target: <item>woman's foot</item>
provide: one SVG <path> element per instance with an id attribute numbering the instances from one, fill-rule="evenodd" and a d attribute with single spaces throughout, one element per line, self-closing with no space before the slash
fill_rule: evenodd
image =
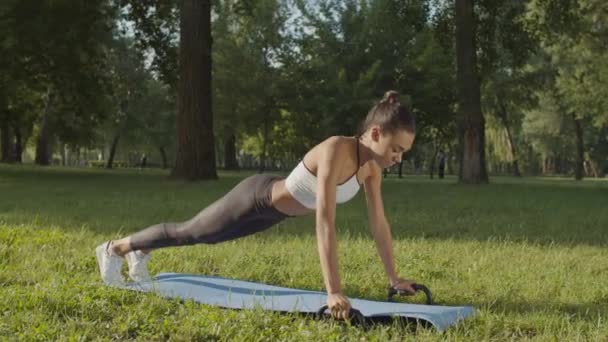
<path id="1" fill-rule="evenodd" d="M 103 243 L 96 248 L 96 255 L 98 264 L 102 279 L 107 285 L 116 286 L 124 286 L 124 282 L 121 273 L 123 258 L 112 251 L 111 248 L 112 240 Z"/>
<path id="2" fill-rule="evenodd" d="M 149 281 L 151 280 L 148 270 L 148 263 L 150 259 L 150 254 L 143 253 L 142 251 L 136 250 L 138 251 L 133 251 L 126 254 L 125 258 L 127 262 L 129 270 L 129 276 L 132 280 L 136 282 Z"/>

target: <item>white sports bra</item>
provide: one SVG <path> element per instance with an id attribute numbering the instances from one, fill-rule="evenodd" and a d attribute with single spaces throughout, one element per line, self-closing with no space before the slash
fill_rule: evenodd
<path id="1" fill-rule="evenodd" d="M 316 194 L 317 178 L 306 166 L 302 159 L 292 171 L 286 179 L 285 184 L 287 189 L 294 198 L 300 203 L 307 208 L 312 209 L 316 209 Z M 358 167 L 354 174 L 348 180 L 341 184 L 337 185 L 336 190 L 336 203 L 345 203 L 354 197 L 357 193 L 360 187 L 357 178 Z M 357 165 L 359 165 L 359 143 L 357 139 Z"/>

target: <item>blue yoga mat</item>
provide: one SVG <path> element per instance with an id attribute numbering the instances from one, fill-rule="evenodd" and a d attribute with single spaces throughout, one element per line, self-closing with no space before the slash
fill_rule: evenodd
<path id="1" fill-rule="evenodd" d="M 236 309 L 246 309 L 261 308 L 267 310 L 285 312 L 316 313 L 326 303 L 327 295 L 323 292 L 286 288 L 252 282 L 209 276 L 172 273 L 164 273 L 156 276 L 151 282 L 132 283 L 125 285 L 127 289 L 146 292 L 153 292 L 161 296 L 193 301 L 204 304 Z M 363 316 L 370 319 L 379 318 L 388 318 L 397 316 L 429 323 L 439 331 L 443 331 L 460 320 L 475 314 L 472 306 L 455 306 L 423 305 L 376 301 L 349 298 L 352 307 L 360 311 Z"/>

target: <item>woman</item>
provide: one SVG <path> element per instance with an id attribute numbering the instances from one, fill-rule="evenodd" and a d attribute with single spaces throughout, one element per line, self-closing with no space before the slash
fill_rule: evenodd
<path id="1" fill-rule="evenodd" d="M 355 196 L 362 183 L 365 190 L 371 229 L 391 287 L 414 294 L 413 281 L 399 278 L 395 270 L 390 229 L 384 211 L 381 195 L 382 169 L 401 161 L 402 154 L 410 149 L 415 138 L 415 121 L 413 115 L 398 102 L 398 92 L 388 91 L 380 102 L 371 109 L 361 127 L 360 135 L 355 137 L 333 136 L 312 148 L 290 174 L 285 178 L 264 174 L 258 174 L 244 179 L 226 195 L 203 210 L 198 215 L 186 222 L 157 224 L 122 239 L 102 243 L 96 250 L 99 267 L 103 280 L 110 285 L 122 285 L 121 269 L 123 258 L 127 260 L 130 277 L 136 281 L 149 280 L 147 266 L 151 250 L 164 247 L 191 245 L 201 243 L 213 244 L 252 234 L 267 229 L 288 217 L 315 213 L 318 248 L 325 285 L 328 295 L 327 303 L 333 315 L 338 318 L 347 318 L 351 305 L 343 293 L 338 271 L 337 248 L 335 222 L 336 204 L 346 202 Z"/>

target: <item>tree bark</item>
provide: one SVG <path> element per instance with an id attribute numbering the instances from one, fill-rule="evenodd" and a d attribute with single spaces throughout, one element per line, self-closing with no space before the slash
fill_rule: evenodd
<path id="1" fill-rule="evenodd" d="M 76 146 L 74 149 L 76 155 L 75 162 L 77 167 L 80 166 L 81 162 L 81 152 L 80 147 Z"/>
<path id="2" fill-rule="evenodd" d="M 66 144 L 62 142 L 60 146 L 60 149 L 62 166 L 67 166 L 67 146 Z"/>
<path id="3" fill-rule="evenodd" d="M 238 170 L 239 168 L 238 163 L 236 157 L 236 137 L 233 128 L 229 126 L 225 126 L 224 149 L 225 170 Z"/>
<path id="4" fill-rule="evenodd" d="M 14 162 L 21 163 L 22 163 L 23 145 L 23 136 L 21 131 L 21 127 L 17 124 L 14 128 L 15 143 L 14 146 Z"/>
<path id="5" fill-rule="evenodd" d="M 508 114 L 506 106 L 503 101 L 499 99 L 500 103 L 499 116 L 505 129 L 507 137 L 507 143 L 508 143 L 512 158 L 511 166 L 512 168 L 512 175 L 516 177 L 522 177 L 519 169 L 516 148 L 513 139 L 512 133 L 507 118 Z"/>
<path id="6" fill-rule="evenodd" d="M 547 157 L 543 156 L 542 159 L 541 171 L 541 175 L 546 175 L 547 171 Z"/>
<path id="7" fill-rule="evenodd" d="M 264 111 L 263 126 L 263 134 L 262 153 L 260 159 L 260 165 L 259 172 L 262 173 L 265 171 L 267 162 L 267 147 L 269 126 L 268 119 L 268 111 L 266 110 Z"/>
<path id="8" fill-rule="evenodd" d="M 436 165 L 436 161 L 438 153 L 438 146 L 437 142 L 434 142 L 433 145 L 433 154 L 429 163 L 429 173 L 430 179 L 434 179 L 434 173 Z"/>
<path id="9" fill-rule="evenodd" d="M 446 152 L 446 174 L 454 174 L 454 168 L 452 158 L 453 149 L 451 144 L 449 147 L 448 145 L 448 149 Z"/>
<path id="10" fill-rule="evenodd" d="M 575 173 L 575 180 L 582 180 L 583 178 L 584 149 L 583 132 L 581 124 L 581 120 L 576 118 L 575 114 L 572 114 L 572 119 L 573 117 L 574 122 L 576 137 L 576 152 L 577 150 L 574 169 Z"/>
<path id="11" fill-rule="evenodd" d="M 168 167 L 167 162 L 167 157 L 165 149 L 161 146 L 159 149 L 161 155 L 162 161 L 162 169 L 166 169 Z"/>
<path id="12" fill-rule="evenodd" d="M 39 165 L 46 166 L 50 164 L 50 157 L 51 152 L 50 141 L 50 137 L 49 116 L 53 105 L 54 95 L 49 91 L 47 102 L 41 118 L 40 131 L 37 141 L 35 161 L 35 164 Z"/>
<path id="13" fill-rule="evenodd" d="M 211 179 L 217 179 L 211 99 L 211 0 L 180 0 L 180 38 L 177 129 L 178 140 L 176 164 L 172 172 L 173 177 L 190 180 Z"/>
<path id="14" fill-rule="evenodd" d="M 456 0 L 456 35 L 457 69 L 458 103 L 458 114 L 461 121 L 460 128 L 460 134 L 462 138 L 461 164 L 459 177 L 459 181 L 463 183 L 488 183 L 485 155 L 485 124 L 480 101 L 480 84 L 477 67 L 475 36 L 475 21 L 473 0 Z"/>
<path id="15" fill-rule="evenodd" d="M 603 173 L 597 162 L 598 161 L 592 160 L 594 159 L 589 159 L 589 166 L 593 175 L 594 178 L 599 178 L 604 177 Z"/>
<path id="16" fill-rule="evenodd" d="M 113 139 L 112 142 L 109 153 L 107 162 L 105 168 L 110 169 L 114 168 L 113 167 L 113 163 L 117 147 L 120 137 L 120 133 L 116 133 L 116 134 Z"/>
<path id="17" fill-rule="evenodd" d="M 528 172 L 535 176 L 539 174 L 540 170 L 541 169 L 542 169 L 541 157 L 535 152 L 531 144 L 525 149 L 527 157 L 527 160 L 529 160 L 528 169 L 524 170 L 524 174 L 526 171 Z"/>
<path id="18" fill-rule="evenodd" d="M 553 157 L 551 156 L 546 156 L 544 157 L 543 166 L 543 175 L 550 175 L 554 174 L 554 168 Z"/>
<path id="19" fill-rule="evenodd" d="M 11 129 L 11 125 L 9 124 L 8 120 L 4 120 L 0 125 L 1 147 L 1 162 L 12 162 L 13 151 L 14 149 Z"/>

